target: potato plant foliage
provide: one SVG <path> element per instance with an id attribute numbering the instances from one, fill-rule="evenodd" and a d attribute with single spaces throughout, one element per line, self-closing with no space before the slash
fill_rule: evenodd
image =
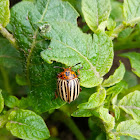
<path id="1" fill-rule="evenodd" d="M 9 0 L 0 0 L 0 139 L 14 139 L 14 136 L 21 139 L 30 140 L 60 139 L 55 137 L 55 132 L 51 128 L 47 126 L 48 119 L 51 115 L 54 120 L 63 122 L 72 132 L 76 139 L 81 140 L 89 139 L 104 140 L 122 140 L 126 138 L 131 139 L 140 139 L 140 87 L 139 83 L 140 71 L 140 52 L 138 48 L 140 48 L 140 0 L 125 0 L 122 2 L 115 0 L 23 0 L 17 3 L 10 8 L 9 4 Z M 59 98 L 55 98 L 57 75 L 61 70 L 53 68 L 54 66 L 69 67 L 74 65 L 80 62 L 81 64 L 73 68 L 75 71 L 82 66 L 84 67 L 80 71 L 80 83 L 82 90 L 78 98 L 70 104 L 68 104 Z M 90 138 L 85 137 L 71 117 L 88 117 L 88 124 L 90 131 Z M 128 66 L 127 58 L 130 62 L 131 70 L 129 70 Z M 96 132 L 98 128 L 100 131 Z M 113 65 L 115 63 L 117 67 Z"/>

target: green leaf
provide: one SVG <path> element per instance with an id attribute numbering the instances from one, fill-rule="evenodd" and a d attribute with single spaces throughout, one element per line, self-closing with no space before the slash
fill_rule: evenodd
<path id="1" fill-rule="evenodd" d="M 133 137 L 139 139 L 140 139 L 140 123 L 138 123 L 134 120 L 126 120 L 128 121 L 121 122 L 117 127 L 116 132 L 117 130 L 116 134 L 120 135 L 124 135 Z"/>
<path id="2" fill-rule="evenodd" d="M 96 31 L 96 30 L 101 22 L 106 21 L 107 21 L 108 18 L 110 14 L 111 8 L 110 0 L 82 0 L 82 11 L 84 15 L 85 21 L 86 19 L 86 22 L 92 31 Z"/>
<path id="3" fill-rule="evenodd" d="M 123 13 L 122 8 L 123 4 L 120 2 L 115 0 L 111 0 L 111 9 L 110 18 L 111 18 L 117 22 L 117 25 L 121 23 L 122 22 L 124 18 L 123 17 Z"/>
<path id="4" fill-rule="evenodd" d="M 113 30 L 116 26 L 116 22 L 111 18 L 109 18 L 107 22 L 107 29 L 109 30 Z"/>
<path id="5" fill-rule="evenodd" d="M 112 108 L 115 114 L 116 121 L 117 120 L 120 118 L 120 110 L 118 106 L 114 105 L 113 104 Z"/>
<path id="6" fill-rule="evenodd" d="M 9 120 L 7 124 L 6 123 L 6 128 L 15 136 L 22 139 L 33 140 L 33 139 L 36 140 L 48 139 L 46 138 L 50 137 L 49 131 L 45 123 L 42 118 L 33 112 L 32 111 L 19 109 L 19 110 L 12 111 L 9 116 L 8 119 Z"/>
<path id="7" fill-rule="evenodd" d="M 0 66 L 6 67 L 7 68 L 16 67 L 20 67 L 21 63 L 20 65 L 20 58 L 18 53 L 16 49 L 13 47 L 12 46 L 7 39 L 3 38 L 0 37 Z"/>
<path id="8" fill-rule="evenodd" d="M 93 114 L 93 110 L 88 109 L 90 110 L 86 109 L 79 109 L 77 110 L 71 114 L 72 116 L 77 117 L 89 117 L 93 116 L 94 112 Z"/>
<path id="9" fill-rule="evenodd" d="M 17 84 L 23 86 L 27 85 L 27 83 L 26 78 L 22 75 L 17 74 L 16 76 L 16 80 Z"/>
<path id="10" fill-rule="evenodd" d="M 83 109 L 92 109 L 98 107 L 103 104 L 104 101 L 106 96 L 106 92 L 104 88 L 100 89 L 99 90 L 99 91 L 91 95 L 88 101 L 88 102 L 80 104 L 78 107 L 78 108 Z"/>
<path id="11" fill-rule="evenodd" d="M 130 53 L 125 53 L 118 55 L 126 58 L 129 58 L 131 65 L 133 73 L 135 73 L 139 78 L 140 76 L 140 64 L 139 66 L 140 62 L 140 53 L 132 52 L 128 52 Z"/>
<path id="12" fill-rule="evenodd" d="M 44 62 L 40 56 L 40 52 L 45 49 L 48 48 L 49 41 L 41 37 L 39 31 L 40 29 L 35 25 L 38 23 L 46 22 L 63 21 L 68 21 L 72 23 L 72 24 L 76 26 L 77 24 L 77 20 L 78 14 L 68 2 L 63 2 L 59 0 L 38 0 L 34 3 L 27 1 L 23 1 L 19 3 L 12 7 L 11 12 L 10 27 L 11 25 L 12 30 L 11 30 L 15 37 L 18 44 L 20 53 L 23 61 L 23 66 L 25 74 L 25 78 L 26 77 L 31 90 L 28 96 L 28 102 L 31 107 L 37 112 L 42 113 L 40 112 L 45 112 L 52 109 L 58 108 L 64 104 L 64 102 L 59 98 L 58 97 L 55 101 L 55 96 L 57 77 L 57 73 L 61 71 L 57 69 L 52 68 L 56 65 L 61 65 L 56 63 L 55 62 L 52 66 Z"/>
<path id="13" fill-rule="evenodd" d="M 101 32 L 93 35 L 93 41 L 91 35 L 84 34 L 79 28 L 67 22 L 63 23 L 57 22 L 55 23 L 51 23 L 51 30 L 44 35 L 46 37 L 51 39 L 51 43 L 48 49 L 42 52 L 41 55 L 44 60 L 49 63 L 52 63 L 52 61 L 55 61 L 63 63 L 67 65 L 68 66 L 72 66 L 79 62 L 83 65 L 83 69 L 81 70 L 80 71 L 80 81 L 81 86 L 88 87 L 93 87 L 99 85 L 102 81 L 102 76 L 106 74 L 109 70 L 112 64 L 113 58 L 113 51 L 112 42 L 108 36 L 104 33 Z"/>
<path id="14" fill-rule="evenodd" d="M 115 124 L 115 121 L 113 116 L 108 113 L 108 109 L 101 107 L 100 108 L 93 110 L 84 109 L 80 109 L 76 111 L 72 114 L 72 116 L 77 117 L 88 117 L 93 116 L 96 121 L 99 125 L 99 126 L 104 128 L 107 132 L 113 129 Z"/>
<path id="15" fill-rule="evenodd" d="M 1 113 L 4 107 L 4 99 L 1 93 L 2 91 L 0 88 L 0 113 Z"/>
<path id="16" fill-rule="evenodd" d="M 122 41 L 128 37 L 130 37 L 131 34 L 134 30 L 134 28 L 129 27 L 120 32 L 117 39 L 119 40 L 123 40 Z"/>
<path id="17" fill-rule="evenodd" d="M 120 108 L 124 110 L 125 112 L 129 114 L 136 120 L 140 122 L 140 98 L 139 94 L 140 96 L 140 91 L 135 91 L 131 93 L 130 93 L 122 98 L 119 103 L 120 104 L 118 104 Z"/>
<path id="18" fill-rule="evenodd" d="M 129 24 L 133 26 L 137 23 L 140 22 L 140 1 L 138 0 L 124 0 L 123 9 L 124 14 L 125 18 L 127 24 Z"/>
<path id="19" fill-rule="evenodd" d="M 113 98 L 120 93 L 123 89 L 127 88 L 127 86 L 126 82 L 122 81 L 113 86 L 107 89 L 107 93 L 105 94 L 110 95 L 113 97 Z"/>
<path id="20" fill-rule="evenodd" d="M 9 4 L 9 0 L 0 0 L 0 23 L 4 28 L 9 22 L 10 15 Z"/>
<path id="21" fill-rule="evenodd" d="M 138 79 L 136 75 L 132 72 L 130 71 L 126 71 L 124 76 L 123 80 L 127 82 L 129 88 L 137 85 L 138 83 Z"/>
<path id="22" fill-rule="evenodd" d="M 6 106 L 8 106 L 10 108 L 18 107 L 19 105 L 19 101 L 17 97 L 13 96 L 8 96 L 4 99 L 6 100 L 4 101 Z"/>
<path id="23" fill-rule="evenodd" d="M 124 64 L 120 62 L 120 66 L 115 70 L 114 74 L 109 77 L 108 79 L 104 80 L 103 84 L 101 85 L 104 87 L 109 87 L 119 82 L 123 79 L 125 73 L 125 69 Z"/>
<path id="24" fill-rule="evenodd" d="M 1 115 L 0 118 L 0 128 L 3 128 L 5 124 L 6 124 L 8 120 L 8 116 L 6 115 Z"/>

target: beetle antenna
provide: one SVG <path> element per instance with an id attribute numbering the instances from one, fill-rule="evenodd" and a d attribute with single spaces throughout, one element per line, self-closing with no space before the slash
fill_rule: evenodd
<path id="1" fill-rule="evenodd" d="M 53 67 L 55 68 L 59 68 L 64 69 L 63 67 L 55 66 Z"/>
<path id="2" fill-rule="evenodd" d="M 76 67 L 74 66 L 78 65 L 82 63 L 80 62 L 78 63 L 71 67 Z"/>

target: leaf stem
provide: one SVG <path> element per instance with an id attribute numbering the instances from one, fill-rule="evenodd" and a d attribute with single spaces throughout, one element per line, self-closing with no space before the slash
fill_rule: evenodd
<path id="1" fill-rule="evenodd" d="M 87 140 L 85 138 L 75 123 L 71 118 L 72 117 L 70 117 L 66 114 L 63 112 L 59 112 L 61 111 L 57 112 L 54 112 L 56 113 L 52 116 L 55 116 L 52 118 L 56 121 L 60 121 L 64 123 L 73 133 L 76 137 L 77 139 L 78 140 Z"/>
<path id="2" fill-rule="evenodd" d="M 4 67 L 1 66 L 0 69 L 4 82 L 4 85 L 7 92 L 12 95 L 12 90 L 9 83 L 9 79 L 8 74 L 4 68 Z"/>
<path id="3" fill-rule="evenodd" d="M 4 28 L 0 23 L 0 32 L 4 37 L 8 39 L 11 44 L 17 49 L 18 49 L 18 46 L 15 39 L 12 34 L 9 33 L 6 29 L 7 28 Z"/>
<path id="4" fill-rule="evenodd" d="M 114 29 L 111 34 L 112 35 L 110 35 L 112 40 L 117 37 L 118 37 L 118 34 L 122 31 L 128 27 L 127 25 L 126 27 L 126 25 L 122 23 L 123 24 L 121 24 Z"/>

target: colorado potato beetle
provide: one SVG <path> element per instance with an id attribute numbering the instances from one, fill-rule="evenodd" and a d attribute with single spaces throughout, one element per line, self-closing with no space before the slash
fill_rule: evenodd
<path id="1" fill-rule="evenodd" d="M 77 65 L 81 63 L 77 63 L 77 64 L 71 67 L 67 68 L 64 68 L 55 66 L 55 68 L 60 68 L 64 69 L 64 71 L 58 74 L 57 79 L 58 77 L 57 82 L 57 92 L 61 98 L 63 100 L 69 103 L 70 103 L 76 99 L 79 95 L 80 89 L 80 82 L 78 78 L 79 75 L 75 75 L 77 74 L 72 70 L 72 67 L 76 66 Z M 82 68 L 78 69 L 78 74 L 80 69 L 84 68 L 82 67 L 80 67 Z"/>

